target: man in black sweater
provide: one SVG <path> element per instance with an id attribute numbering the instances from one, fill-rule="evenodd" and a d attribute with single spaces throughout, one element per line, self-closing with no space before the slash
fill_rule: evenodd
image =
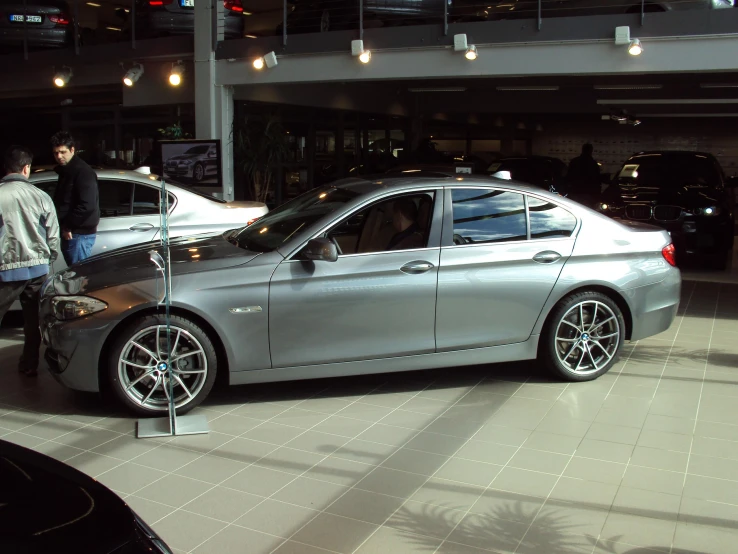
<path id="1" fill-rule="evenodd" d="M 54 157 L 59 165 L 55 169 L 59 176 L 53 200 L 56 208 L 61 232 L 61 250 L 67 265 L 70 266 L 89 257 L 96 238 L 97 227 L 100 219 L 98 182 L 96 173 L 85 161 L 75 154 L 75 145 L 73 137 L 67 132 L 62 131 L 55 134 L 51 140 Z"/>

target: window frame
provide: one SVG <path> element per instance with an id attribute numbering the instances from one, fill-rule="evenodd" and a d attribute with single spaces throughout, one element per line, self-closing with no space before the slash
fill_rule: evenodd
<path id="1" fill-rule="evenodd" d="M 453 248 L 485 247 L 524 243 L 532 243 L 544 241 L 558 241 L 575 239 L 581 226 L 581 220 L 574 211 L 550 198 L 532 192 L 516 190 L 506 187 L 479 185 L 470 184 L 462 186 L 445 187 L 444 198 L 444 205 L 449 208 L 444 211 L 443 222 L 442 239 L 441 244 L 442 248 L 455 247 Z M 453 202 L 452 191 L 458 189 L 508 192 L 522 195 L 524 200 L 526 227 L 526 239 L 521 239 L 496 242 L 487 242 L 463 244 L 454 244 L 453 239 L 454 224 L 453 217 Z M 541 201 L 550 203 L 570 213 L 575 219 L 575 225 L 570 237 L 549 237 L 535 238 L 531 237 L 531 222 L 529 204 L 529 197 L 533 197 Z"/>

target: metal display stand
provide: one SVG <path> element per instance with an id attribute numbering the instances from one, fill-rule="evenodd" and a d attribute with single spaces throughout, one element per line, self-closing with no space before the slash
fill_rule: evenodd
<path id="1" fill-rule="evenodd" d="M 177 416 L 176 412 L 174 392 L 174 378 L 171 364 L 167 363 L 171 358 L 171 322 L 170 317 L 171 295 L 171 263 L 168 224 L 169 200 L 163 176 L 161 180 L 160 223 L 160 252 L 154 249 L 149 252 L 150 259 L 154 266 L 157 274 L 157 297 L 159 297 L 159 283 L 163 292 L 157 306 L 164 309 L 166 326 L 166 361 L 161 362 L 158 369 L 165 372 L 165 384 L 168 400 L 168 417 L 145 419 L 138 419 L 136 433 L 137 438 L 148 438 L 183 435 L 206 434 L 210 431 L 206 416 L 202 415 L 193 415 Z"/>

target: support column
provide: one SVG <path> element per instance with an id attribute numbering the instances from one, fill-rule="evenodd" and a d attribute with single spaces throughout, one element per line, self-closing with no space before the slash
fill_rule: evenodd
<path id="1" fill-rule="evenodd" d="M 234 200 L 234 174 L 232 132 L 234 104 L 232 87 L 216 85 L 214 48 L 218 41 L 223 39 L 223 27 L 216 24 L 222 18 L 224 10 L 223 2 L 210 0 L 195 3 L 194 56 L 194 73 L 193 77 L 195 84 L 195 139 L 219 139 L 221 144 L 221 159 L 222 193 L 225 200 Z"/>

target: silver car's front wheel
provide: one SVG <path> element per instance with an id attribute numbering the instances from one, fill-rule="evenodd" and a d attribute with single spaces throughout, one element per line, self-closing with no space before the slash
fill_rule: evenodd
<path id="1" fill-rule="evenodd" d="M 213 346 L 206 334 L 192 322 L 180 317 L 172 316 L 169 331 L 161 316 L 148 316 L 141 319 L 121 334 L 111 354 L 109 366 L 114 393 L 128 408 L 137 413 L 150 415 L 167 412 L 170 396 L 173 400 L 178 413 L 184 413 L 197 405 L 207 396 L 214 382 L 217 362 Z"/>
<path id="2" fill-rule="evenodd" d="M 608 371 L 614 364 L 623 342 L 625 327 L 621 310 L 612 300 L 603 294 L 592 292 L 586 292 L 569 296 L 561 302 L 553 312 L 543 338 L 543 359 L 550 369 L 567 380 L 578 381 L 591 380 Z"/>

